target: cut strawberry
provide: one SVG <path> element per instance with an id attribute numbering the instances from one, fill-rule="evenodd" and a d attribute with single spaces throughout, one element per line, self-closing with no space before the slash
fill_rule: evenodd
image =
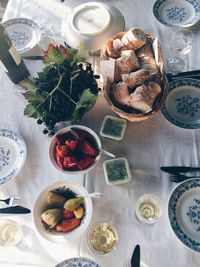
<path id="1" fill-rule="evenodd" d="M 71 211 L 67 209 L 64 209 L 63 212 L 63 217 L 66 219 L 70 219 L 74 217 L 74 213 Z"/>
<path id="2" fill-rule="evenodd" d="M 66 141 L 67 135 L 65 134 L 60 134 L 62 135 L 58 135 L 55 137 L 55 141 L 57 145 L 64 145 L 65 143 L 65 139 Z"/>
<path id="3" fill-rule="evenodd" d="M 87 158 L 86 158 L 78 162 L 77 165 L 78 169 L 83 170 L 84 170 L 90 166 L 95 160 L 95 158 L 93 157 L 89 157 Z"/>
<path id="4" fill-rule="evenodd" d="M 61 221 L 61 223 L 57 224 L 56 227 L 56 231 L 63 232 L 69 232 L 71 231 L 80 225 L 81 220 L 76 218 L 72 218 L 74 219 L 69 219 Z"/>
<path id="5" fill-rule="evenodd" d="M 59 155 L 60 157 L 64 157 L 66 154 L 68 150 L 68 148 L 64 145 L 60 146 L 62 145 L 57 145 L 56 148 L 56 155 Z"/>
<path id="6" fill-rule="evenodd" d="M 98 153 L 97 149 L 94 148 L 93 145 L 86 140 L 82 140 L 84 141 L 80 143 L 80 149 L 84 154 L 92 156 L 96 156 Z"/>
<path id="7" fill-rule="evenodd" d="M 65 156 L 64 159 L 64 163 L 63 161 L 64 168 L 72 168 L 76 167 L 77 163 L 77 161 L 75 157 L 71 156 Z"/>
<path id="8" fill-rule="evenodd" d="M 78 140 L 76 139 L 67 139 L 65 142 L 66 147 L 70 150 L 73 151 L 77 148 L 78 142 Z"/>
<path id="9" fill-rule="evenodd" d="M 64 169 L 64 164 L 63 166 L 64 159 L 65 158 L 61 157 L 57 154 L 56 155 L 56 161 L 58 165 L 61 169 Z"/>

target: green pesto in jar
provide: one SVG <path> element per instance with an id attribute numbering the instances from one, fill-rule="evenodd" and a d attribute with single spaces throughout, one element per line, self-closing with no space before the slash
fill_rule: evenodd
<path id="1" fill-rule="evenodd" d="M 121 160 L 115 160 L 108 163 L 106 165 L 107 176 L 109 181 L 113 181 L 124 180 L 129 179 L 129 176 L 127 171 L 126 162 L 124 160 L 120 159 Z"/>

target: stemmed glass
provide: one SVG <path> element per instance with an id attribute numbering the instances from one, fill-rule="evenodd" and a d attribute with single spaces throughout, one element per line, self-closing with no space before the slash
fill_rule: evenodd
<path id="1" fill-rule="evenodd" d="M 191 51 L 192 47 L 193 39 L 194 39 L 194 35 L 192 31 L 187 29 L 177 29 L 173 34 L 171 39 L 169 43 L 170 55 L 169 59 L 168 57 L 166 64 L 167 62 L 168 71 L 174 74 L 183 70 L 185 66 L 185 63 L 183 59 L 182 60 L 182 56 L 187 54 Z"/>

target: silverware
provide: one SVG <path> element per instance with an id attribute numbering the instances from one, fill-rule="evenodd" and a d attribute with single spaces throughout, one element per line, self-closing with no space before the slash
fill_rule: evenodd
<path id="1" fill-rule="evenodd" d="M 97 198 L 101 198 L 102 196 L 102 194 L 98 192 L 92 192 L 94 193 L 84 194 L 77 195 L 77 197 L 83 197 L 86 198 L 84 197 Z"/>
<path id="2" fill-rule="evenodd" d="M 192 71 L 182 72 L 174 74 L 167 74 L 167 78 L 172 81 L 172 80 L 185 77 L 185 78 L 189 78 L 200 79 L 200 70 L 194 70 Z"/>
<path id="3" fill-rule="evenodd" d="M 165 167 L 160 167 L 161 170 L 168 173 L 172 174 L 183 173 L 196 171 L 200 171 L 200 167 L 193 167 L 177 166 L 167 166 Z"/>
<path id="4" fill-rule="evenodd" d="M 133 252 L 131 260 L 131 267 L 140 267 L 140 245 L 137 244 Z"/>
<path id="5" fill-rule="evenodd" d="M 174 182 L 179 183 L 192 178 L 200 178 L 200 175 L 195 175 L 189 176 L 178 173 L 176 174 L 169 174 L 170 181 Z"/>
<path id="6" fill-rule="evenodd" d="M 44 56 L 43 56 L 37 55 L 39 56 L 23 56 L 23 59 L 28 60 L 43 60 L 44 58 Z"/>
<path id="7" fill-rule="evenodd" d="M 20 197 L 14 197 L 12 196 L 6 199 L 0 199 L 0 201 L 5 203 L 9 206 L 11 206 L 19 204 Z"/>
<path id="8" fill-rule="evenodd" d="M 18 206 L 13 206 L 5 208 L 0 208 L 0 213 L 13 214 L 26 214 L 31 212 L 31 210 L 27 208 L 17 205 Z"/>

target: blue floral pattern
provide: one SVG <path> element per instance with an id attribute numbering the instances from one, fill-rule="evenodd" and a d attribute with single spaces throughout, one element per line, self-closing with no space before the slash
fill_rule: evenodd
<path id="1" fill-rule="evenodd" d="M 170 27 L 179 26 L 189 27 L 195 24 L 199 21 L 200 17 L 200 3 L 196 0 L 186 0 L 178 1 L 180 0 L 175 1 L 167 0 L 157 0 L 154 5 L 153 8 L 153 13 L 156 19 L 163 24 Z"/>
<path id="2" fill-rule="evenodd" d="M 200 230 L 200 200 L 198 199 L 194 199 L 193 202 L 194 200 L 194 205 L 193 205 L 189 207 L 189 212 L 188 210 L 187 215 L 190 219 L 191 223 L 196 224 L 197 226 L 196 231 L 199 232 Z"/>
<path id="3" fill-rule="evenodd" d="M 91 260 L 87 258 L 81 257 L 76 257 L 78 258 L 74 258 L 68 259 L 56 265 L 55 267 L 101 267 L 100 265 Z"/>
<path id="4" fill-rule="evenodd" d="M 9 161 L 10 149 L 6 150 L 2 147 L 0 147 L 0 172 L 3 168 L 3 167 L 9 164 Z"/>
<path id="5" fill-rule="evenodd" d="M 200 80 L 193 79 L 189 78 L 184 78 L 180 79 L 177 79 L 170 83 L 169 86 L 169 93 L 173 90 L 175 90 L 179 87 L 184 86 L 190 86 L 198 89 L 199 91 L 199 98 L 195 97 L 191 97 L 191 93 L 190 95 L 188 89 L 188 94 L 186 94 L 185 98 L 175 98 L 175 103 L 177 103 L 176 107 L 177 113 L 179 113 L 183 115 L 188 115 L 192 118 L 194 117 L 196 113 L 200 111 Z M 168 121 L 177 126 L 182 128 L 189 129 L 196 129 L 200 128 L 200 120 L 196 120 L 187 122 L 183 122 L 179 120 L 178 120 L 173 116 L 171 114 L 168 110 L 168 108 L 166 104 L 161 108 L 161 111 L 164 116 Z M 192 104 L 191 106 L 189 105 Z"/>
<path id="6" fill-rule="evenodd" d="M 173 192 L 169 200 L 168 209 L 168 214 L 170 223 L 173 230 L 177 237 L 187 246 L 193 250 L 197 252 L 200 252 L 200 242 L 195 241 L 192 237 L 188 236 L 181 227 L 181 226 L 177 217 L 177 204 L 181 196 L 185 193 L 191 190 L 196 189 L 200 190 L 200 179 L 197 178 L 193 179 L 187 180 L 179 185 Z M 191 216 L 190 210 L 185 214 L 188 216 Z M 199 217 L 200 216 L 199 212 L 199 208 L 197 213 L 196 211 L 197 217 Z M 200 209 L 200 204 L 198 201 L 198 206 Z"/>
<path id="7" fill-rule="evenodd" d="M 29 37 L 27 36 L 25 31 L 21 32 L 23 31 L 12 31 L 14 32 L 10 34 L 10 37 L 13 43 L 14 43 L 16 47 L 20 47 L 25 45 L 26 41 L 29 40 Z"/>
<path id="8" fill-rule="evenodd" d="M 26 145 L 24 141 L 21 136 L 20 136 L 16 133 L 10 130 L 4 129 L 0 129 L 0 138 L 2 139 L 2 143 L 4 138 L 8 139 L 13 142 L 18 149 L 17 153 L 18 159 L 17 163 L 16 165 L 11 167 L 6 175 L 1 175 L 1 171 L 3 167 L 7 166 L 8 169 L 10 163 L 11 149 L 7 148 L 5 149 L 2 144 L 2 146 L 0 148 L 0 185 L 5 183 L 11 179 L 12 178 L 16 176 L 22 167 L 25 161 L 26 157 L 27 150 L 26 149 Z"/>
<path id="9" fill-rule="evenodd" d="M 200 108 L 200 99 L 196 97 L 192 97 L 189 93 L 181 98 L 176 98 L 175 100 L 177 103 L 176 107 L 177 111 L 177 113 L 181 113 L 183 115 L 188 115 L 192 118 L 199 112 Z"/>

